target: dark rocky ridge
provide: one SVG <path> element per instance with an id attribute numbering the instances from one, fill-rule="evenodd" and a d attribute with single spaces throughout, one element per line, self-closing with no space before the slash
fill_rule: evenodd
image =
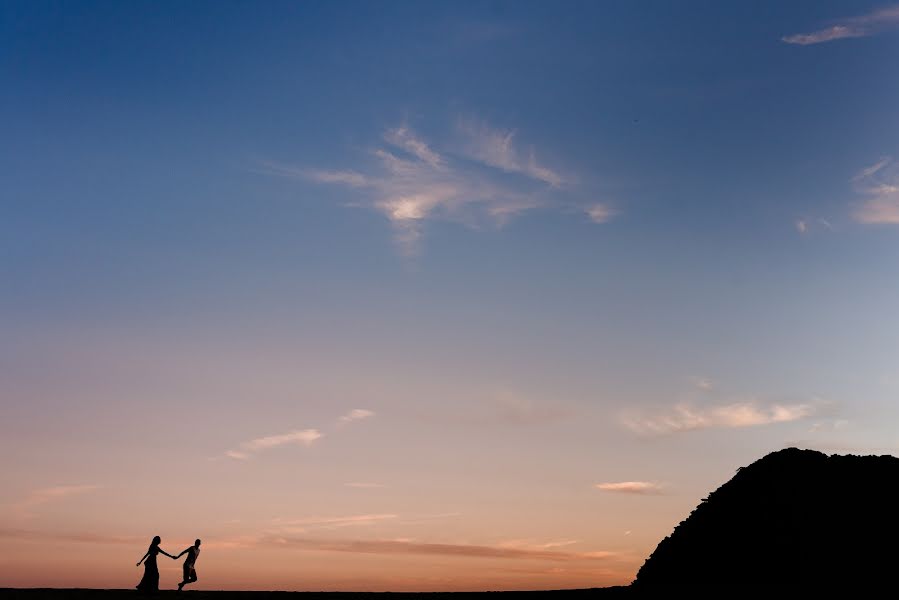
<path id="1" fill-rule="evenodd" d="M 733 478 L 711 494 L 657 546 L 638 573 L 631 589 L 677 586 L 760 586 L 847 587 L 883 585 L 893 588 L 899 555 L 899 459 L 891 456 L 828 456 L 819 452 L 789 448 L 768 455 L 737 472 Z"/>

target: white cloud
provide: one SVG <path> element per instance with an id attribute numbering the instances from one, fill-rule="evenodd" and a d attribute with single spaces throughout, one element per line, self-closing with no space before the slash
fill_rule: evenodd
<path id="1" fill-rule="evenodd" d="M 833 41 L 841 39 L 866 37 L 894 29 L 899 27 L 899 6 L 891 6 L 860 15 L 839 20 L 832 25 L 809 33 L 800 33 L 781 37 L 782 41 L 790 44 L 809 45 Z"/>
<path id="2" fill-rule="evenodd" d="M 408 127 L 401 127 L 388 130 L 385 134 L 385 141 L 398 147 L 408 152 L 432 167 L 437 168 L 442 167 L 444 162 L 442 157 L 431 149 L 425 142 L 419 139 L 412 133 Z"/>
<path id="3" fill-rule="evenodd" d="M 797 231 L 801 236 L 808 235 L 815 231 L 835 232 L 835 228 L 830 221 L 823 218 L 800 218 L 795 221 L 794 224 Z"/>
<path id="4" fill-rule="evenodd" d="M 317 429 L 306 429 L 304 430 L 295 430 L 288 433 L 269 436 L 255 439 L 242 444 L 242 448 L 253 451 L 275 447 L 287 444 L 292 444 L 309 446 L 314 442 L 323 436 Z"/>
<path id="5" fill-rule="evenodd" d="M 243 442 L 238 450 L 228 450 L 225 454 L 227 457 L 238 460 L 245 460 L 249 458 L 252 453 L 285 445 L 293 445 L 310 446 L 324 435 L 316 429 L 305 429 L 303 430 L 296 430 L 283 434 L 267 436 Z"/>
<path id="6" fill-rule="evenodd" d="M 374 162 L 361 169 L 317 169 L 293 167 L 271 162 L 261 162 L 261 173 L 350 188 L 355 195 L 348 205 L 371 208 L 386 217 L 394 229 L 394 238 L 402 254 L 412 256 L 418 252 L 427 223 L 434 221 L 453 221 L 479 229 L 484 223 L 499 226 L 525 212 L 552 205 L 567 211 L 573 205 L 587 213 L 595 222 L 606 222 L 614 213 L 606 206 L 597 204 L 581 209 L 581 202 L 571 199 L 570 189 L 562 202 L 550 196 L 559 194 L 561 186 L 568 183 L 555 171 L 538 162 L 534 148 L 524 152 L 514 145 L 514 131 L 497 131 L 480 122 L 460 121 L 458 131 L 463 140 L 458 153 L 442 153 L 422 139 L 407 125 L 384 131 L 381 147 L 374 148 L 369 155 Z"/>
<path id="7" fill-rule="evenodd" d="M 605 223 L 615 216 L 616 212 L 607 205 L 600 203 L 595 203 L 585 208 L 585 212 L 594 223 L 601 224 Z"/>
<path id="8" fill-rule="evenodd" d="M 626 494 L 645 495 L 651 495 L 660 494 L 664 487 L 655 482 L 637 481 L 625 481 L 623 482 L 609 482 L 596 484 L 594 487 L 603 491 Z"/>
<path id="9" fill-rule="evenodd" d="M 753 400 L 728 404 L 699 407 L 686 403 L 681 403 L 674 406 L 672 410 L 650 415 L 624 417 L 623 422 L 626 427 L 637 433 L 652 435 L 668 434 L 710 428 L 738 428 L 749 427 L 794 421 L 811 416 L 816 413 L 817 407 L 812 403 L 761 405 Z"/>
<path id="10" fill-rule="evenodd" d="M 856 175 L 852 179 L 856 192 L 864 198 L 854 211 L 852 216 L 857 221 L 864 224 L 886 224 L 895 225 L 899 224 L 899 166 L 889 157 L 885 157 L 873 165 L 862 170 Z"/>
<path id="11" fill-rule="evenodd" d="M 852 178 L 855 181 L 864 180 L 871 177 L 886 166 L 892 161 L 891 157 L 882 157 L 878 162 L 868 167 L 864 168 Z"/>
<path id="12" fill-rule="evenodd" d="M 340 424 L 344 424 L 373 417 L 375 414 L 373 411 L 365 409 L 353 409 L 348 413 L 339 417 L 338 422 Z"/>
<path id="13" fill-rule="evenodd" d="M 458 123 L 458 129 L 465 139 L 462 152 L 471 159 L 507 172 L 520 174 L 556 187 L 563 185 L 563 179 L 557 172 L 538 164 L 533 146 L 524 158 L 514 142 L 516 131 L 493 129 L 483 122 L 461 119 Z"/>

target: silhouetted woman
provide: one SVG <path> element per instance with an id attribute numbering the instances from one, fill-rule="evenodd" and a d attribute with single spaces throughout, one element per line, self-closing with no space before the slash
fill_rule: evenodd
<path id="1" fill-rule="evenodd" d="M 157 564 L 157 554 L 161 553 L 174 559 L 175 557 L 167 553 L 159 547 L 161 540 L 160 536 L 155 536 L 152 541 L 145 555 L 137 564 L 138 567 L 144 561 L 145 570 L 143 577 L 136 587 L 139 590 L 145 592 L 156 592 L 159 588 L 159 572 Z"/>

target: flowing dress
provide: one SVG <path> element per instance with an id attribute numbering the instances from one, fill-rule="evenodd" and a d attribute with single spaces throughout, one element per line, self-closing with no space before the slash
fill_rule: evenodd
<path id="1" fill-rule="evenodd" d="M 159 590 L 159 572 L 157 564 L 157 556 L 160 549 L 156 546 L 151 546 L 149 550 L 149 555 L 144 562 L 145 569 L 143 577 L 136 587 L 138 590 L 146 592 L 154 592 Z"/>

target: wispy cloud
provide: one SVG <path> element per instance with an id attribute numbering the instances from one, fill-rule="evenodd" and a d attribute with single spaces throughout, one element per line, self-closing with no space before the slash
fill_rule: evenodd
<path id="1" fill-rule="evenodd" d="M 485 407 L 482 420 L 515 425 L 538 425 L 557 421 L 571 415 L 571 410 L 566 407 L 555 404 L 538 403 L 527 398 L 511 393 L 503 393 L 493 398 Z"/>
<path id="2" fill-rule="evenodd" d="M 387 218 L 394 230 L 394 238 L 402 253 L 411 256 L 418 252 L 426 224 L 433 221 L 451 221 L 478 228 L 485 224 L 498 226 L 523 213 L 552 204 L 565 210 L 580 207 L 581 203 L 571 199 L 570 190 L 562 200 L 555 197 L 562 187 L 570 188 L 570 182 L 556 171 L 539 162 L 534 147 L 523 150 L 515 144 L 515 131 L 493 129 L 485 123 L 471 120 L 459 120 L 456 132 L 461 140 L 454 152 L 443 151 L 427 142 L 407 125 L 385 130 L 379 143 L 368 155 L 370 159 L 363 168 L 341 169 L 302 168 L 271 162 L 261 162 L 256 170 L 261 173 L 344 187 L 353 191 L 353 198 L 346 204 L 370 208 Z M 607 222 L 615 213 L 603 205 L 594 204 L 584 209 L 595 222 Z"/>
<path id="3" fill-rule="evenodd" d="M 596 484 L 594 487 L 603 491 L 624 494 L 647 495 L 657 495 L 662 493 L 663 489 L 662 485 L 654 482 L 640 481 L 625 481 L 623 482 L 609 482 Z"/>
<path id="4" fill-rule="evenodd" d="M 0 528 L 0 538 L 57 542 L 68 542 L 114 544 L 136 544 L 148 542 L 149 538 L 134 536 L 118 536 L 92 533 L 78 532 L 67 533 L 39 531 L 22 529 Z"/>
<path id="5" fill-rule="evenodd" d="M 815 423 L 809 428 L 809 432 L 813 433 L 828 432 L 833 432 L 841 430 L 845 428 L 849 425 L 849 421 L 844 419 L 830 419 L 828 420 L 820 421 Z"/>
<path id="6" fill-rule="evenodd" d="M 531 399 L 514 391 L 498 390 L 489 393 L 485 396 L 469 402 L 446 407 L 433 408 L 426 411 L 417 412 L 416 416 L 429 421 L 438 421 L 444 424 L 450 423 L 466 425 L 511 426 L 536 426 L 552 424 L 572 417 L 575 413 L 573 408 L 557 402 L 551 402 Z M 470 394 L 476 398 L 476 393 Z"/>
<path id="7" fill-rule="evenodd" d="M 799 218 L 794 221 L 794 226 L 797 232 L 802 236 L 810 234 L 814 231 L 822 231 L 831 232 L 835 231 L 835 228 L 831 222 L 823 218 Z"/>
<path id="8" fill-rule="evenodd" d="M 414 133 L 407 127 L 404 126 L 388 130 L 384 137 L 387 142 L 395 146 L 404 150 L 418 159 L 436 169 L 442 168 L 444 164 L 444 158 L 430 148 L 427 143 L 416 137 Z"/>
<path id="9" fill-rule="evenodd" d="M 609 205 L 602 203 L 595 203 L 588 206 L 584 209 L 587 215 L 593 223 L 602 224 L 609 222 L 616 214 L 616 211 L 612 209 Z"/>
<path id="10" fill-rule="evenodd" d="M 704 392 L 712 391 L 715 387 L 714 383 L 710 378 L 701 376 L 694 376 L 690 378 L 690 383 L 697 389 Z"/>
<path id="11" fill-rule="evenodd" d="M 697 406 L 687 403 L 677 404 L 670 410 L 654 414 L 624 417 L 623 423 L 627 428 L 637 433 L 651 435 L 667 434 L 712 428 L 742 428 L 795 421 L 814 415 L 817 410 L 816 404 L 810 403 L 762 405 L 755 401 L 746 401 L 720 405 Z"/>
<path id="12" fill-rule="evenodd" d="M 501 542 L 496 546 L 506 548 L 520 548 L 538 550 L 543 550 L 568 546 L 578 544 L 581 540 L 562 540 L 546 542 L 538 542 L 532 539 L 518 539 Z"/>
<path id="13" fill-rule="evenodd" d="M 365 514 L 361 515 L 337 516 L 326 517 L 318 516 L 284 520 L 277 518 L 276 523 L 280 525 L 293 526 L 321 526 L 336 527 L 359 526 L 371 525 L 377 523 L 399 519 L 399 516 L 395 514 Z"/>
<path id="14" fill-rule="evenodd" d="M 604 560 L 617 556 L 615 552 L 600 551 L 577 553 L 552 550 L 483 545 L 432 543 L 424 543 L 405 540 L 339 540 L 293 537 L 274 537 L 269 540 L 272 544 L 283 547 L 292 547 L 309 550 L 370 554 L 406 554 L 510 559 L 533 559 L 564 562 L 579 560 Z"/>
<path id="15" fill-rule="evenodd" d="M 835 21 L 827 27 L 808 33 L 799 33 L 782 37 L 782 41 L 790 44 L 805 45 L 810 45 L 833 41 L 841 39 L 866 37 L 894 29 L 899 28 L 899 6 L 889 6 L 861 15 Z"/>
<path id="16" fill-rule="evenodd" d="M 857 221 L 864 224 L 887 224 L 894 225 L 899 224 L 899 167 L 891 157 L 884 157 L 872 165 L 863 169 L 851 179 L 856 191 L 863 199 L 853 212 L 853 218 Z"/>
<path id="17" fill-rule="evenodd" d="M 407 538 L 385 539 L 330 539 L 277 535 L 235 536 L 220 539 L 204 538 L 204 544 L 218 548 L 248 548 L 262 546 L 288 549 L 293 548 L 304 550 L 366 554 L 395 555 L 421 555 L 533 560 L 544 560 L 557 562 L 604 561 L 621 557 L 620 553 L 608 551 L 567 552 L 552 549 L 572 544 L 576 541 L 551 542 L 546 544 L 526 547 L 517 547 L 506 545 L 485 545 L 417 542 Z M 79 532 L 65 533 L 20 529 L 0 528 L 0 539 L 12 539 L 51 542 L 68 542 L 98 544 L 124 544 L 135 545 L 145 543 L 149 540 L 141 536 L 121 536 Z"/>
<path id="18" fill-rule="evenodd" d="M 80 484 L 82 485 L 65 485 L 48 487 L 36 489 L 30 492 L 24 499 L 13 506 L 20 517 L 29 518 L 34 516 L 32 511 L 37 507 L 52 502 L 63 500 L 71 497 L 83 495 L 100 489 L 101 486 Z"/>
<path id="19" fill-rule="evenodd" d="M 375 414 L 373 411 L 365 409 L 353 409 L 348 413 L 339 417 L 338 422 L 340 424 L 344 424 L 373 417 Z"/>
<path id="20" fill-rule="evenodd" d="M 526 153 L 521 151 L 515 143 L 516 131 L 495 129 L 484 122 L 467 119 L 459 119 L 458 128 L 464 139 L 463 152 L 468 158 L 507 172 L 520 174 L 556 187 L 561 186 L 564 182 L 562 177 L 551 169 L 538 163 L 535 150 L 532 146 Z"/>
<path id="21" fill-rule="evenodd" d="M 239 449 L 233 449 L 226 452 L 225 455 L 236 460 L 246 460 L 254 453 L 264 450 L 286 445 L 290 445 L 311 446 L 314 442 L 323 437 L 323 434 L 316 429 L 293 430 L 287 433 L 262 437 L 250 440 L 242 443 Z"/>
<path id="22" fill-rule="evenodd" d="M 82 532 L 65 532 L 22 529 L 0 528 L 0 539 L 12 539 L 56 543 L 114 544 L 137 546 L 148 544 L 151 538 L 147 536 L 124 536 L 100 533 Z M 245 535 L 222 538 L 209 538 L 204 536 L 204 548 L 249 548 L 258 545 L 262 538 L 258 536 Z"/>

